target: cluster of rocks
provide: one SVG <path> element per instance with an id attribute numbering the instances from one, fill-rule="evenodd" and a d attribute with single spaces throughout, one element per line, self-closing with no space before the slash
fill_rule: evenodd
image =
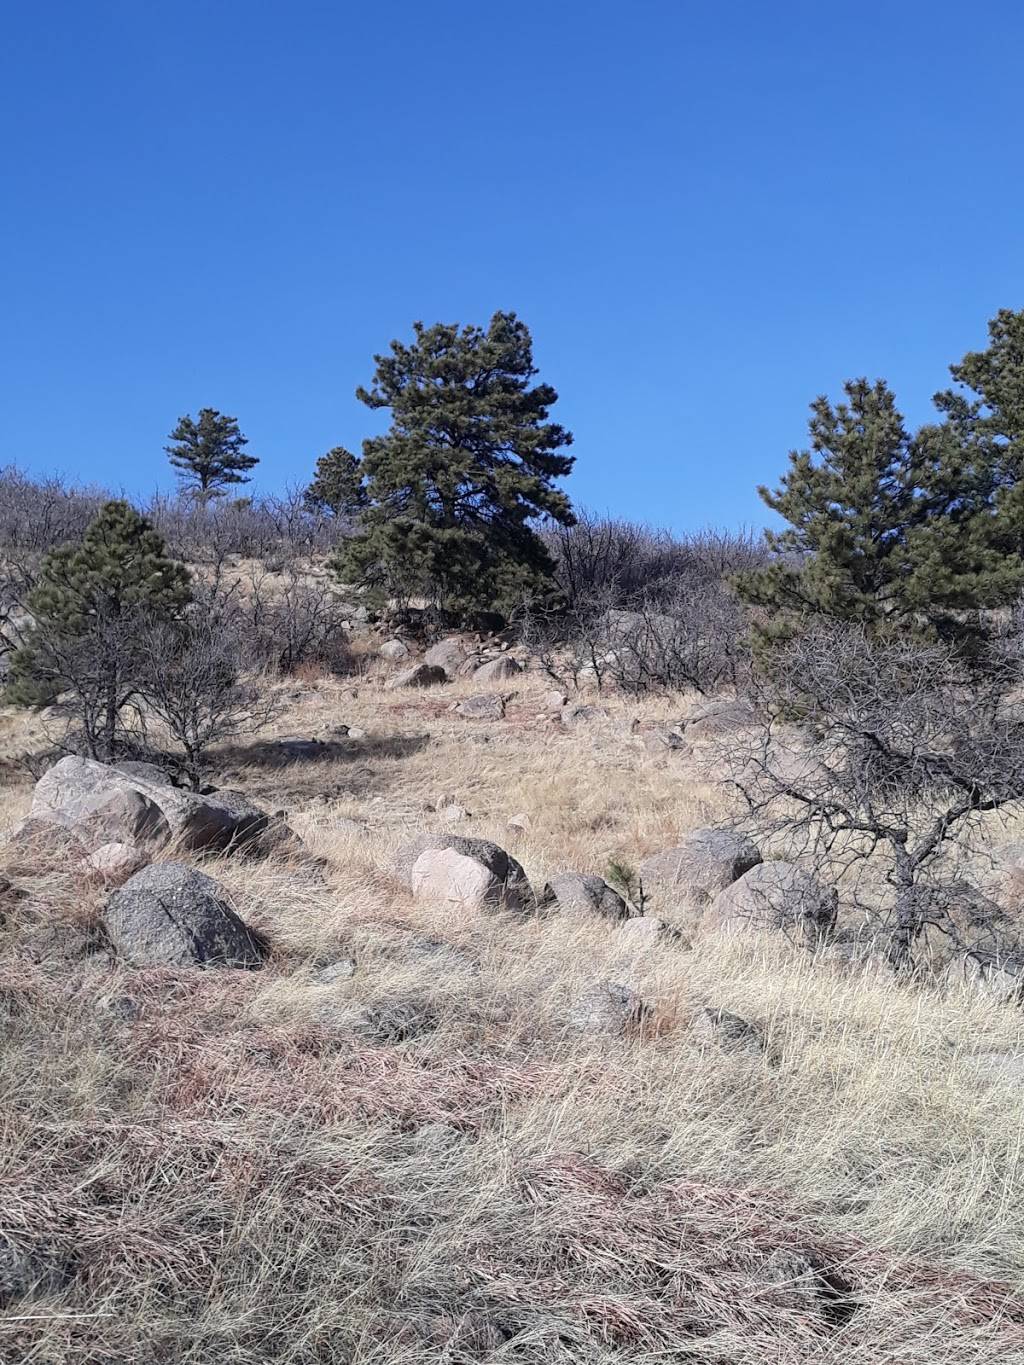
<path id="1" fill-rule="evenodd" d="M 392 676 L 385 685 L 389 690 L 429 687 L 468 677 L 481 684 L 490 685 L 507 680 L 522 672 L 522 665 L 509 651 L 510 647 L 506 642 L 496 649 L 473 643 L 462 636 L 451 636 L 434 643 L 416 662 L 411 662 L 412 650 L 406 642 L 396 638 L 384 642 L 379 651 L 380 655 L 391 663 L 408 665 Z"/>

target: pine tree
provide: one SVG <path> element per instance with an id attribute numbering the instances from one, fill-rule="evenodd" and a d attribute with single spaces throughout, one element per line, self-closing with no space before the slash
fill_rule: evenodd
<path id="1" fill-rule="evenodd" d="M 1000 487 L 996 460 L 955 421 L 926 425 L 910 436 L 887 384 L 858 380 L 845 384 L 847 401 L 834 407 L 822 396 L 812 406 L 810 449 L 791 453 L 789 470 L 777 490 L 759 489 L 763 500 L 791 524 L 785 532 L 767 534 L 777 562 L 737 577 L 737 587 L 745 600 L 766 610 L 757 632 L 762 646 L 790 635 L 814 618 L 860 623 L 876 635 L 908 635 L 950 641 L 973 654 L 987 633 L 983 611 L 1009 603 L 1024 585 L 1024 563 L 1018 550 L 1011 553 L 1008 539 L 1022 485 L 1011 479 Z"/>
<path id="2" fill-rule="evenodd" d="M 316 511 L 327 511 L 336 516 L 349 517 L 356 515 L 366 504 L 366 496 L 362 480 L 362 472 L 358 458 L 345 448 L 340 446 L 331 449 L 317 460 L 313 479 L 305 492 L 304 498 L 307 506 Z"/>
<path id="3" fill-rule="evenodd" d="M 124 501 L 106 502 L 79 543 L 62 546 L 47 554 L 27 603 L 34 623 L 25 646 L 12 655 L 10 699 L 27 705 L 45 700 L 67 687 L 74 692 L 91 755 L 108 759 L 114 755 L 118 717 L 138 686 L 137 653 L 142 628 L 150 622 L 173 619 L 190 599 L 190 581 L 185 566 L 167 557 L 163 540 L 149 523 Z"/>
<path id="4" fill-rule="evenodd" d="M 385 435 L 364 441 L 360 467 L 368 498 L 357 535 L 346 543 L 335 564 L 341 578 L 375 584 L 384 594 L 423 597 L 445 612 L 463 616 L 478 609 L 507 610 L 526 595 L 551 592 L 553 563 L 530 522 L 544 515 L 566 526 L 574 521 L 568 499 L 552 482 L 570 473 L 574 460 L 563 452 L 573 438 L 563 427 L 546 419 L 558 395 L 550 385 L 529 383 L 535 375 L 529 329 L 512 313 L 497 312 L 486 327 L 415 323 L 413 343 L 392 342 L 389 355 L 375 357 L 376 369 L 371 388 L 358 388 L 357 397 L 372 409 L 390 409 L 393 423 Z"/>
<path id="5" fill-rule="evenodd" d="M 189 415 L 181 416 L 169 438 L 172 443 L 165 448 L 184 488 L 206 498 L 222 495 L 228 486 L 248 482 L 248 473 L 258 462 L 258 458 L 244 453 L 248 440 L 241 432 L 236 418 L 227 416 L 211 408 L 201 408 L 196 421 Z"/>

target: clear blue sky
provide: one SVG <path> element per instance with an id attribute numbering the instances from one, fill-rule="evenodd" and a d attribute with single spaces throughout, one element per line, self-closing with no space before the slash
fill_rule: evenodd
<path id="1" fill-rule="evenodd" d="M 802 442 L 809 399 L 857 373 L 888 376 L 912 420 L 923 420 L 950 361 L 984 342 L 986 319 L 1000 306 L 1024 307 L 1024 9 L 1019 0 L 861 0 L 699 0 L 342 3 L 329 0 L 17 0 L 4 7 L 0 83 L 3 123 L 2 461 L 144 492 L 172 484 L 161 447 L 178 414 L 207 404 L 237 416 L 261 460 L 257 487 L 307 480 L 316 455 L 335 443 L 357 446 L 381 421 L 353 399 L 377 352 L 418 319 L 483 323 L 495 309 L 515 309 L 532 327 L 540 371 L 562 394 L 555 414 L 577 434 L 570 492 L 579 503 L 677 527 L 763 522 L 755 484 L 777 479 L 789 448 Z"/>

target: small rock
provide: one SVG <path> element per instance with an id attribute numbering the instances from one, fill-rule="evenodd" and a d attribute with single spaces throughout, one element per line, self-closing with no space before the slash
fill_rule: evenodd
<path id="1" fill-rule="evenodd" d="M 412 890 L 416 899 L 431 903 L 444 904 L 470 910 L 492 910 L 501 908 L 503 885 L 500 879 L 483 863 L 449 848 L 423 851 L 413 867 Z"/>
<path id="2" fill-rule="evenodd" d="M 672 754 L 685 754 L 690 751 L 690 747 L 676 731 L 642 731 L 641 742 L 645 751 L 653 756 L 660 757 Z"/>
<path id="3" fill-rule="evenodd" d="M 568 1012 L 566 1021 L 570 1028 L 583 1033 L 620 1036 L 641 1024 L 647 1012 L 646 1006 L 639 995 L 628 986 L 617 982 L 603 981 L 587 989 L 574 1000 Z"/>
<path id="4" fill-rule="evenodd" d="M 568 698 L 565 693 L 557 690 L 550 690 L 544 694 L 541 700 L 542 711 L 546 714 L 558 715 L 567 704 Z"/>
<path id="5" fill-rule="evenodd" d="M 367 738 L 367 733 L 365 729 L 354 727 L 347 727 L 347 737 L 352 740 L 360 741 Z"/>
<path id="6" fill-rule="evenodd" d="M 555 875 L 545 885 L 539 899 L 539 906 L 542 910 L 595 914 L 610 920 L 616 921 L 628 919 L 631 912 L 622 897 L 599 876 L 568 872 Z"/>
<path id="7" fill-rule="evenodd" d="M 447 832 L 424 833 L 409 841 L 398 850 L 394 863 L 394 874 L 409 890 L 413 890 L 413 870 L 420 856 L 427 851 L 451 849 L 481 864 L 496 877 L 502 887 L 501 898 L 504 908 L 517 913 L 532 913 L 536 908 L 535 899 L 524 870 L 517 861 L 497 845 L 487 840 L 455 835 Z"/>
<path id="8" fill-rule="evenodd" d="M 591 724 L 608 718 L 608 711 L 603 707 L 592 704 L 580 704 L 564 707 L 561 712 L 561 722 L 568 728 L 574 728 Z"/>
<path id="9" fill-rule="evenodd" d="M 426 665 L 440 668 L 447 678 L 455 677 L 468 652 L 467 646 L 461 637 L 448 637 L 437 642 L 424 653 L 423 660 Z"/>
<path id="10" fill-rule="evenodd" d="M 438 806 L 437 813 L 442 819 L 448 823 L 462 822 L 470 817 L 470 812 L 463 806 L 457 803 L 451 803 Z"/>
<path id="11" fill-rule="evenodd" d="M 326 986 L 351 979 L 357 970 L 355 960 L 344 958 L 320 967 L 314 974 L 313 980 L 318 984 Z"/>
<path id="12" fill-rule="evenodd" d="M 510 817 L 507 822 L 508 828 L 513 831 L 524 832 L 530 829 L 531 821 L 529 814 L 524 812 L 520 812 Z"/>
<path id="13" fill-rule="evenodd" d="M 458 703 L 454 708 L 459 715 L 466 719 L 495 721 L 503 719 L 505 713 L 505 701 L 501 696 L 484 694 L 468 698 Z"/>
<path id="14" fill-rule="evenodd" d="M 829 938 L 835 923 L 838 905 L 838 892 L 833 888 L 825 887 L 812 875 L 794 864 L 779 860 L 769 860 L 750 869 L 715 897 L 708 913 L 722 925 L 743 924 L 755 929 L 796 930 L 811 941 Z"/>
<path id="15" fill-rule="evenodd" d="M 447 674 L 444 669 L 424 662 L 405 670 L 391 678 L 385 685 L 387 690 L 393 690 L 405 688 L 424 688 L 441 684 L 447 681 Z"/>
<path id="16" fill-rule="evenodd" d="M 145 866 L 147 859 L 146 855 L 139 847 L 119 842 L 113 842 L 102 845 L 89 855 L 85 862 L 109 883 L 123 881 Z"/>
<path id="17" fill-rule="evenodd" d="M 712 1045 L 730 1048 L 740 1048 L 752 1051 L 763 1051 L 764 1039 L 761 1029 L 738 1015 L 723 1009 L 704 1007 L 697 1011 L 691 1019 L 691 1033 L 703 1046 Z"/>
<path id="18" fill-rule="evenodd" d="M 386 641 L 380 646 L 379 653 L 381 657 L 391 662 L 401 662 L 409 657 L 410 651 L 406 643 L 400 639 L 394 638 Z"/>

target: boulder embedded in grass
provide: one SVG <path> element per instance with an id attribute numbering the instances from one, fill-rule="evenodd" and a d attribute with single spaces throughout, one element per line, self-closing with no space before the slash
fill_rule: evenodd
<path id="1" fill-rule="evenodd" d="M 544 887 L 539 900 L 540 908 L 548 911 L 555 910 L 571 913 L 595 914 L 608 920 L 619 921 L 629 918 L 631 911 L 621 896 L 599 876 L 567 872 L 553 875 Z"/>
<path id="2" fill-rule="evenodd" d="M 639 871 L 644 890 L 661 905 L 670 905 L 675 901 L 697 907 L 702 906 L 752 868 L 761 863 L 761 855 L 748 838 L 734 831 L 706 828 L 694 831 L 684 837 L 676 847 L 649 857 L 641 864 Z"/>
<path id="3" fill-rule="evenodd" d="M 456 705 L 456 712 L 465 719 L 496 721 L 503 719 L 505 712 L 505 701 L 500 695 L 490 694 L 482 694 L 467 698 Z"/>
<path id="4" fill-rule="evenodd" d="M 753 867 L 715 897 L 709 913 L 723 925 L 745 925 L 753 929 L 794 931 L 811 941 L 828 938 L 835 924 L 838 905 L 838 894 L 835 888 L 826 887 L 807 871 L 791 863 L 780 860 L 770 860 Z"/>
<path id="5" fill-rule="evenodd" d="M 255 840 L 268 828 L 269 816 L 241 794 L 215 792 L 200 794 L 149 781 L 144 777 L 84 758 L 68 756 L 53 766 L 36 784 L 29 816 L 61 827 L 92 849 L 111 842 L 160 845 L 172 841 L 190 850 L 223 849 Z"/>
<path id="6" fill-rule="evenodd" d="M 117 954 L 136 966 L 260 967 L 266 955 L 266 947 L 259 935 L 247 926 L 227 902 L 226 892 L 215 880 L 184 864 L 168 863 L 151 866 L 135 874 L 108 898 L 103 919 L 108 939 Z"/>
<path id="7" fill-rule="evenodd" d="M 447 681 L 447 674 L 443 668 L 425 663 L 421 663 L 397 674 L 386 683 L 386 690 L 393 690 L 407 688 L 423 688 L 441 684 Z"/>
<path id="8" fill-rule="evenodd" d="M 394 862 L 394 873 L 409 890 L 414 890 L 414 868 L 423 853 L 436 850 L 451 850 L 482 865 L 499 883 L 501 890 L 500 899 L 502 908 L 518 913 L 530 913 L 536 909 L 536 901 L 524 870 L 518 861 L 497 845 L 487 840 L 439 832 L 422 834 L 409 841 L 399 849 Z M 421 883 L 421 891 L 425 891 L 425 883 Z"/>
<path id="9" fill-rule="evenodd" d="M 476 668 L 472 676 L 475 682 L 482 683 L 490 683 L 502 681 L 519 674 L 523 671 L 521 666 L 515 658 L 510 655 L 505 654 L 491 660 Z"/>

